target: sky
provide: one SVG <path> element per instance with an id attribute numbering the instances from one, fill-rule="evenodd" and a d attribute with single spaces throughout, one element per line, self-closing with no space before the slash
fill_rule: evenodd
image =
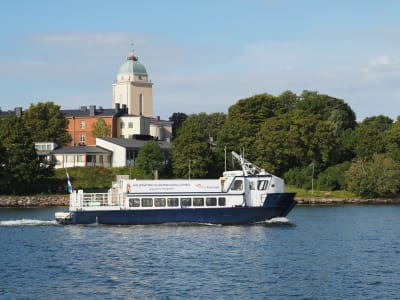
<path id="1" fill-rule="evenodd" d="M 194 1 L 176 0 L 129 1 L 55 0 L 26 0 L 12 1 L 2 0 L 0 14 L 0 108 L 4 111 L 52 100 L 66 110 L 92 105 L 112 108 L 112 82 L 116 80 L 119 67 L 125 62 L 133 43 L 135 53 L 146 68 L 153 85 L 153 114 L 167 120 L 174 112 L 193 113 L 228 112 L 229 107 L 241 99 L 265 92 L 276 96 L 288 90 L 300 95 L 303 90 L 314 91 L 344 100 L 355 111 L 358 122 L 370 116 L 385 115 L 395 120 L 400 114 L 400 0 L 211 0 Z"/>

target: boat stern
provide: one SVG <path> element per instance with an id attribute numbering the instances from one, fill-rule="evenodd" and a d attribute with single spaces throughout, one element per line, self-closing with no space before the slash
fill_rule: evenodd
<path id="1" fill-rule="evenodd" d="M 71 212 L 56 212 L 55 215 L 56 222 L 63 225 L 68 225 L 73 223 L 73 213 Z"/>

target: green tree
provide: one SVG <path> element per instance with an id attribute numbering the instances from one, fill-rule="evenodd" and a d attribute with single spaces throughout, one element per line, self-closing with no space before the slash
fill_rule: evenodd
<path id="1" fill-rule="evenodd" d="M 320 116 L 310 114 L 301 110 L 297 110 L 290 113 L 280 115 L 266 120 L 262 125 L 257 134 L 254 146 L 257 152 L 256 163 L 270 171 L 282 175 L 290 169 L 296 167 L 304 168 L 312 163 L 316 163 L 321 170 L 333 164 L 340 162 L 340 157 L 339 155 L 341 146 L 340 139 L 336 132 L 335 124 L 329 121 L 321 120 Z"/>
<path id="2" fill-rule="evenodd" d="M 255 157 L 254 149 L 255 137 L 260 127 L 266 119 L 285 113 L 293 108 L 296 103 L 296 95 L 288 91 L 277 97 L 267 94 L 261 94 L 248 98 L 240 100 L 229 108 L 227 118 L 225 123 L 218 135 L 218 144 L 219 152 L 222 153 L 225 146 L 230 151 L 240 152 L 244 148 L 247 157 L 251 160 Z"/>
<path id="3" fill-rule="evenodd" d="M 2 146 L 2 151 L 5 155 L 2 159 L 1 171 L 2 175 L 0 183 L 0 193 L 22 194 L 31 192 L 35 190 L 35 186 L 46 174 L 47 168 L 45 164 L 39 160 L 32 140 L 30 136 L 30 132 L 28 132 L 21 119 L 13 116 L 0 119 L 0 138 Z"/>
<path id="4" fill-rule="evenodd" d="M 388 131 L 387 134 L 386 140 L 387 146 L 387 151 L 388 155 L 394 159 L 395 161 L 400 162 L 400 117 L 398 117 L 397 120 Z"/>
<path id="5" fill-rule="evenodd" d="M 355 128 L 356 124 L 356 117 L 354 112 L 349 105 L 345 103 L 342 99 L 338 99 L 327 95 L 320 94 L 314 91 L 309 91 L 305 90 L 301 95 L 300 100 L 297 105 L 297 108 L 305 111 L 311 114 L 318 115 L 320 116 L 322 120 L 330 121 L 335 124 L 335 129 L 339 135 L 343 130 L 350 128 Z"/>
<path id="6" fill-rule="evenodd" d="M 366 124 L 360 123 L 352 133 L 352 138 L 353 150 L 358 158 L 365 159 L 370 159 L 374 153 L 381 153 L 385 152 L 385 141 L 386 143 L 385 133 L 379 130 L 372 126 Z"/>
<path id="7" fill-rule="evenodd" d="M 216 113 L 208 115 L 205 113 L 191 115 L 186 119 L 179 131 L 172 145 L 173 171 L 175 176 L 182 178 L 195 177 L 199 178 L 208 177 L 214 177 L 216 172 L 220 174 L 221 168 L 217 158 L 213 146 L 220 142 L 214 139 L 225 122 L 226 116 L 222 113 Z M 210 137 L 214 138 L 211 144 Z M 190 167 L 190 175 L 189 172 L 189 165 Z"/>
<path id="8" fill-rule="evenodd" d="M 371 160 L 367 161 L 359 158 L 353 162 L 349 170 L 345 173 L 348 190 L 364 198 L 387 197 L 392 197 L 398 195 L 400 188 L 400 168 L 399 164 L 385 154 L 374 154 Z"/>
<path id="9" fill-rule="evenodd" d="M 176 113 L 174 113 L 169 117 L 169 121 L 173 122 L 172 127 L 172 139 L 176 138 L 177 132 L 182 125 L 185 120 L 187 119 L 188 115 L 184 113 L 180 112 Z"/>
<path id="10" fill-rule="evenodd" d="M 103 118 L 99 118 L 96 122 L 92 124 L 91 129 L 92 127 L 92 136 L 101 138 L 102 137 L 110 137 L 111 135 L 111 125 L 108 125 Z"/>
<path id="11" fill-rule="evenodd" d="M 30 133 L 34 142 L 53 142 L 59 145 L 63 145 L 68 144 L 71 140 L 71 136 L 67 133 L 68 122 L 60 110 L 61 107 L 52 102 L 46 102 L 44 103 L 40 102 L 36 104 L 31 104 L 29 108 L 23 113 L 23 120 L 26 127 Z"/>
<path id="12" fill-rule="evenodd" d="M 153 175 L 154 177 L 158 177 L 158 172 L 161 172 L 166 163 L 165 158 L 165 154 L 158 143 L 158 142 L 152 140 L 145 143 L 139 151 L 138 155 L 135 162 L 135 166 L 146 173 L 148 175 Z"/>
<path id="13" fill-rule="evenodd" d="M 393 121 L 392 119 L 386 116 L 381 115 L 377 116 L 374 116 L 365 118 L 361 123 L 369 127 L 376 129 L 381 132 L 387 132 L 392 127 Z"/>

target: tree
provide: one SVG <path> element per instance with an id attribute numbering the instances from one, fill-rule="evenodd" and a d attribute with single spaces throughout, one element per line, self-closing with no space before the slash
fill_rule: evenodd
<path id="1" fill-rule="evenodd" d="M 300 96 L 300 100 L 297 105 L 297 108 L 305 111 L 311 114 L 318 115 L 324 120 L 330 121 L 334 123 L 336 131 L 340 134 L 343 130 L 351 128 L 355 128 L 356 124 L 356 117 L 354 112 L 349 105 L 345 103 L 342 99 L 338 99 L 327 95 L 319 94 L 314 91 L 309 91 L 305 90 Z"/>
<path id="2" fill-rule="evenodd" d="M 335 124 L 329 121 L 321 120 L 320 116 L 311 114 L 301 110 L 296 110 L 292 112 L 267 119 L 262 125 L 257 134 L 255 143 L 253 147 L 256 149 L 257 156 L 255 160 L 258 165 L 272 172 L 282 175 L 290 169 L 296 167 L 306 167 L 315 162 L 321 170 L 333 164 L 340 162 L 341 144 L 339 136 L 336 133 Z"/>
<path id="3" fill-rule="evenodd" d="M 348 189 L 358 195 L 365 198 L 384 197 L 391 197 L 397 195 L 400 190 L 400 168 L 399 164 L 385 154 L 374 154 L 371 160 L 367 161 L 359 158 L 354 161 L 349 169 L 345 174 Z"/>
<path id="4" fill-rule="evenodd" d="M 387 134 L 386 140 L 387 144 L 387 152 L 389 156 L 395 160 L 395 161 L 400 162 L 400 117 L 398 117 L 397 120 L 388 131 Z"/>
<path id="5" fill-rule="evenodd" d="M 39 180 L 43 178 L 46 173 L 47 169 L 46 165 L 39 160 L 32 140 L 28 131 L 24 125 L 21 119 L 14 116 L 4 118 L 0 119 L 0 138 L 2 146 L 2 151 L 5 155 L 1 160 L 1 171 L 2 175 L 0 183 L 0 192 L 3 193 L 22 194 L 32 192 Z"/>
<path id="6" fill-rule="evenodd" d="M 361 123 L 367 126 L 378 130 L 382 132 L 384 132 L 388 131 L 392 127 L 393 121 L 392 119 L 386 116 L 381 115 L 377 116 L 374 116 L 365 118 Z"/>
<path id="7" fill-rule="evenodd" d="M 220 174 L 221 168 L 218 162 L 213 146 L 214 143 L 218 144 L 220 140 L 214 140 L 210 144 L 210 137 L 216 137 L 220 129 L 224 124 L 226 116 L 222 113 L 216 113 L 208 115 L 205 113 L 191 115 L 186 119 L 179 131 L 172 145 L 173 171 L 176 177 L 195 177 L 199 178 L 208 177 L 214 177 L 216 172 Z M 190 175 L 189 172 L 189 165 L 190 167 Z"/>
<path id="8" fill-rule="evenodd" d="M 99 118 L 96 122 L 92 124 L 91 129 L 92 127 L 92 136 L 101 138 L 102 137 L 109 137 L 111 134 L 111 125 L 108 125 L 103 118 Z"/>
<path id="9" fill-rule="evenodd" d="M 370 159 L 374 153 L 381 153 L 385 152 L 385 133 L 379 130 L 372 126 L 366 124 L 360 123 L 353 132 L 352 135 L 353 150 L 358 158 L 365 159 Z"/>
<path id="10" fill-rule="evenodd" d="M 29 131 L 34 142 L 53 142 L 59 145 L 63 145 L 67 144 L 71 141 L 71 137 L 67 131 L 68 121 L 61 112 L 59 106 L 52 102 L 46 102 L 44 103 L 40 102 L 36 104 L 31 104 L 29 108 L 24 112 L 22 117 L 25 125 L 28 130 Z"/>
<path id="11" fill-rule="evenodd" d="M 155 178 L 158 177 L 158 172 L 161 171 L 165 164 L 165 155 L 158 142 L 152 140 L 147 142 L 143 146 L 139 151 L 138 155 L 135 162 L 135 166 L 142 170 L 148 175 L 152 174 Z"/>
<path id="12" fill-rule="evenodd" d="M 244 149 L 247 157 L 251 160 L 255 157 L 254 150 L 255 137 L 260 127 L 266 119 L 279 115 L 291 110 L 295 104 L 296 98 L 295 94 L 288 91 L 279 96 L 278 98 L 268 94 L 261 94 L 248 98 L 240 100 L 229 108 L 227 118 L 225 123 L 218 135 L 218 144 L 219 152 L 222 153 L 225 147 L 230 151 L 240 152 L 241 149 Z"/>
<path id="13" fill-rule="evenodd" d="M 187 119 L 188 115 L 184 113 L 180 112 L 176 113 L 174 113 L 169 117 L 169 121 L 173 122 L 172 127 L 172 139 L 176 138 L 177 132 L 182 125 L 185 120 Z"/>

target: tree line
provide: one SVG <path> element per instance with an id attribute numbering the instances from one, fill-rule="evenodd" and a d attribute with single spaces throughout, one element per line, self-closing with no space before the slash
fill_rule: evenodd
<path id="1" fill-rule="evenodd" d="M 363 197 L 394 197 L 400 194 L 400 118 L 394 121 L 388 117 L 380 115 L 367 118 L 361 122 L 357 123 L 355 114 L 349 105 L 342 100 L 312 91 L 303 91 L 299 96 L 288 90 L 277 96 L 262 94 L 240 100 L 229 108 L 227 115 L 220 113 L 207 114 L 203 113 L 188 116 L 177 131 L 172 146 L 173 175 L 177 177 L 189 177 L 189 163 L 192 177 L 212 177 L 220 175 L 225 166 L 224 151 L 244 151 L 245 157 L 271 173 L 284 177 L 288 184 L 311 190 L 311 184 L 315 181 L 315 187 L 321 190 L 347 190 Z M 237 168 L 229 160 L 228 169 Z"/>
<path id="2" fill-rule="evenodd" d="M 288 184 L 307 189 L 315 182 L 314 187 L 321 190 L 347 190 L 363 197 L 396 197 L 400 191 L 400 117 L 395 121 L 385 116 L 372 116 L 358 123 L 352 109 L 344 100 L 310 91 L 305 91 L 298 95 L 290 91 L 286 91 L 278 96 L 262 94 L 239 100 L 229 108 L 227 113 L 202 113 L 187 115 L 182 112 L 172 114 L 169 120 L 173 122 L 173 140 L 171 153 L 166 153 L 161 150 L 156 142 L 150 141 L 139 152 L 135 166 L 135 172 L 143 177 L 150 177 L 157 173 L 162 177 L 189 178 L 214 178 L 220 176 L 225 168 L 234 169 L 240 168 L 229 158 L 225 160 L 225 153 L 230 151 L 243 152 L 246 158 L 268 171 L 284 178 Z M 49 181 L 54 175 L 53 166 L 41 160 L 36 153 L 33 142 L 43 141 L 66 145 L 72 140 L 67 131 L 67 121 L 60 111 L 60 107 L 52 102 L 31 105 L 20 118 L 13 116 L 0 118 L 0 194 L 10 193 L 15 194 L 22 193 L 45 192 Z M 93 128 L 93 134 L 108 135 L 110 129 L 100 121 Z"/>

